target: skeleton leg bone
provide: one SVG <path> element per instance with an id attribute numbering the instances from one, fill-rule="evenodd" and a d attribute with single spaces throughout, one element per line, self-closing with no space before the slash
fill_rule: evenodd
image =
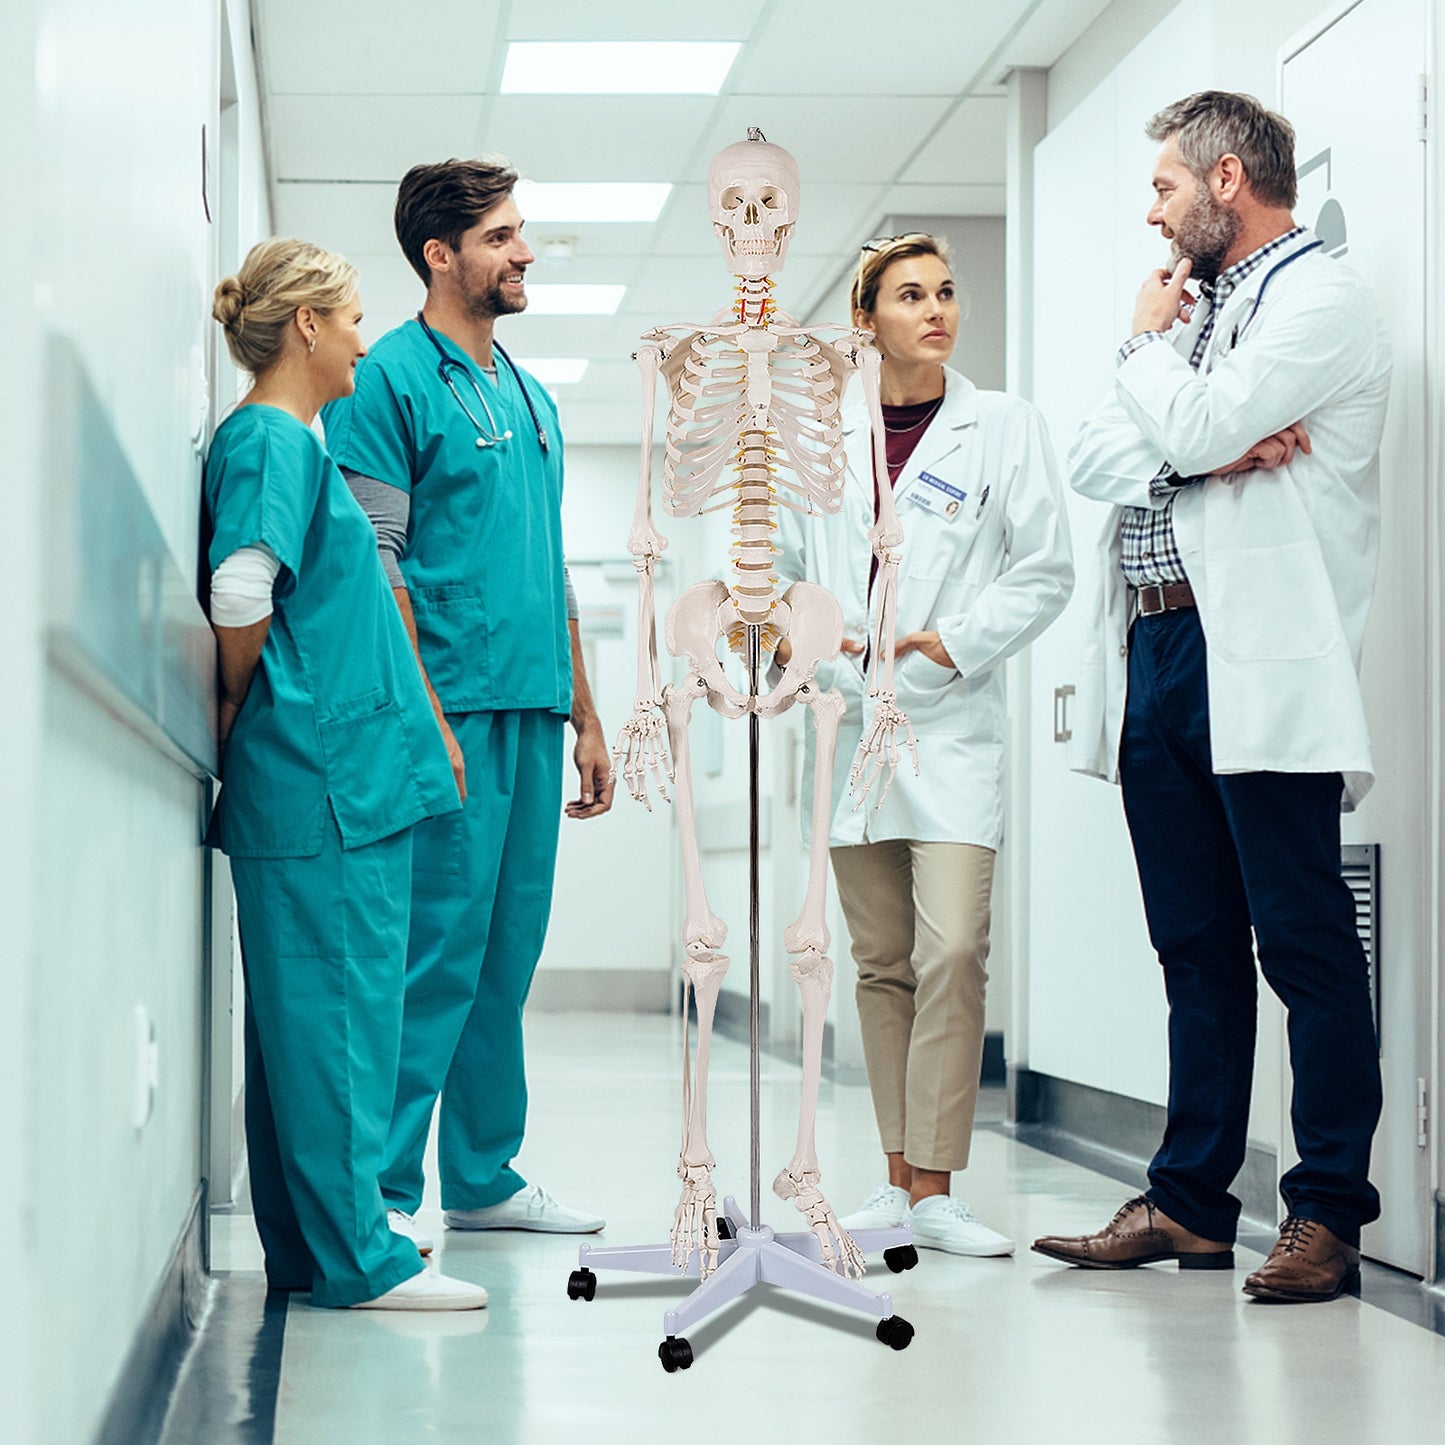
<path id="1" fill-rule="evenodd" d="M 823 1265 L 846 1277 L 861 1278 L 865 1270 L 864 1258 L 822 1193 L 815 1143 L 815 1122 L 820 1083 L 823 1030 L 834 966 L 825 953 L 830 938 L 825 920 L 827 849 L 831 796 L 830 782 L 844 700 L 836 691 L 819 694 L 806 684 L 799 688 L 799 699 L 812 709 L 817 736 L 809 881 L 801 913 L 784 934 L 785 948 L 797 955 L 789 970 L 799 986 L 803 1005 L 803 1075 L 797 1147 L 793 1160 L 778 1174 L 773 1187 L 779 1198 L 791 1199 L 817 1237 Z"/>
<path id="2" fill-rule="evenodd" d="M 684 1050 L 683 1140 L 677 1169 L 683 1185 L 671 1235 L 671 1259 L 683 1271 L 696 1251 L 700 1278 L 706 1279 L 717 1266 L 720 1238 L 717 1227 L 717 1202 L 711 1172 L 715 1162 L 708 1147 L 706 1133 L 706 1098 L 711 1035 L 717 996 L 730 959 L 718 950 L 726 939 L 727 927 L 710 909 L 703 884 L 691 772 L 688 726 L 692 706 L 708 693 L 705 682 L 694 673 L 681 685 L 664 688 L 663 704 L 675 768 L 675 791 L 686 898 L 683 939 L 687 955 L 682 965 L 683 977 L 697 998 L 698 1038 L 695 1078 Z"/>

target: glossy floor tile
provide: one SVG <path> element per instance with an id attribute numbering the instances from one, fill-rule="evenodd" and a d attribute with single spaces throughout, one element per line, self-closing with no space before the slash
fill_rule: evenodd
<path id="1" fill-rule="evenodd" d="M 664 1311 L 694 1286 L 684 1281 L 601 1274 L 595 1301 L 569 1301 L 565 1282 L 578 1257 L 575 1237 L 445 1233 L 434 1196 L 419 1217 L 436 1235 L 441 1268 L 487 1285 L 491 1308 L 471 1315 L 411 1315 L 319 1310 L 293 1296 L 280 1334 L 257 1295 L 259 1252 L 245 1215 L 216 1217 L 214 1262 L 235 1365 L 208 1386 L 189 1370 L 173 1411 L 166 1443 L 274 1440 L 282 1445 L 387 1442 L 703 1442 L 888 1442 L 905 1431 L 984 1442 L 1141 1442 L 1146 1445 L 1435 1441 L 1445 1420 L 1445 1337 L 1356 1299 L 1292 1309 L 1250 1304 L 1238 1287 L 1260 1256 L 1242 1249 L 1234 1274 L 1181 1274 L 1166 1265 L 1121 1274 L 1072 1271 L 1027 1252 L 1033 1236 L 1098 1227 L 1130 1191 L 1111 1180 L 1016 1143 L 987 1125 L 976 1134 L 971 1165 L 955 1186 L 985 1221 L 1021 1243 L 1015 1259 L 967 1260 L 924 1251 L 918 1268 L 897 1277 L 875 1262 L 867 1277 L 917 1329 L 910 1348 L 896 1353 L 874 1339 L 875 1321 L 762 1286 L 688 1332 L 696 1363 L 669 1376 L 656 1359 Z M 678 1191 L 673 1171 L 680 1132 L 680 1033 L 668 1019 L 537 1014 L 530 1022 L 533 1127 L 520 1166 L 529 1178 L 609 1219 L 601 1244 L 665 1241 Z M 867 1088 L 824 1083 L 817 1135 L 826 1191 L 844 1213 L 878 1182 L 880 1171 Z M 716 1042 L 709 1123 L 718 1185 L 747 1205 L 747 1051 L 736 1042 Z M 765 1188 L 795 1146 L 798 1068 L 764 1058 L 763 1158 L 765 1223 L 794 1229 L 796 1215 Z"/>

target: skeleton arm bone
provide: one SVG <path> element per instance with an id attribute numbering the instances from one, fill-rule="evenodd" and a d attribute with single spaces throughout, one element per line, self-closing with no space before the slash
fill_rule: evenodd
<path id="1" fill-rule="evenodd" d="M 850 788 L 857 808 L 863 805 L 876 779 L 885 775 L 877 806 L 882 807 L 898 765 L 900 737 L 910 754 L 915 775 L 919 771 L 916 743 L 909 719 L 894 699 L 895 626 L 899 556 L 903 535 L 888 478 L 885 435 L 878 381 L 882 358 L 875 348 L 858 346 L 855 354 L 869 417 L 873 468 L 878 505 L 876 522 L 868 535 L 878 564 L 878 604 L 868 690 L 875 703 L 872 721 L 862 738 L 850 772 Z"/>
<path id="2" fill-rule="evenodd" d="M 655 564 L 668 544 L 651 520 L 652 431 L 657 376 L 663 360 L 659 346 L 646 340 L 635 356 L 642 376 L 643 406 L 639 484 L 634 518 L 627 544 L 639 577 L 638 680 L 633 713 L 622 727 L 613 750 L 614 776 L 619 772 L 631 795 L 651 811 L 647 785 L 650 775 L 664 801 L 668 800 L 666 781 L 674 777 L 665 739 L 665 725 L 661 710 L 661 681 L 658 668 L 654 588 Z"/>

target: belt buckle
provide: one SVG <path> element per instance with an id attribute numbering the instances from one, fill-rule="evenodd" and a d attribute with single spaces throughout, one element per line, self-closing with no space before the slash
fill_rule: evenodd
<path id="1" fill-rule="evenodd" d="M 1157 616 L 1167 610 L 1164 587 L 1158 584 L 1150 584 L 1136 589 L 1140 616 Z"/>

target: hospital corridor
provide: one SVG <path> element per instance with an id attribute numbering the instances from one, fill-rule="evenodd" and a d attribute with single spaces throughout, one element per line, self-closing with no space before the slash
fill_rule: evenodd
<path id="1" fill-rule="evenodd" d="M 1437 0 L 913 0 L 741 0 L 702 9 L 648 0 L 467 0 L 441 11 L 374 0 L 6 0 L 0 26 L 0 111 L 9 183 L 0 235 L 6 705 L 0 709 L 0 1189 L 12 1223 L 0 1238 L 0 1441 L 17 1445 L 334 1445 L 871 1441 L 921 1433 L 996 1445 L 1414 1445 L 1445 1431 L 1445 336 L 1445 14 Z"/>

